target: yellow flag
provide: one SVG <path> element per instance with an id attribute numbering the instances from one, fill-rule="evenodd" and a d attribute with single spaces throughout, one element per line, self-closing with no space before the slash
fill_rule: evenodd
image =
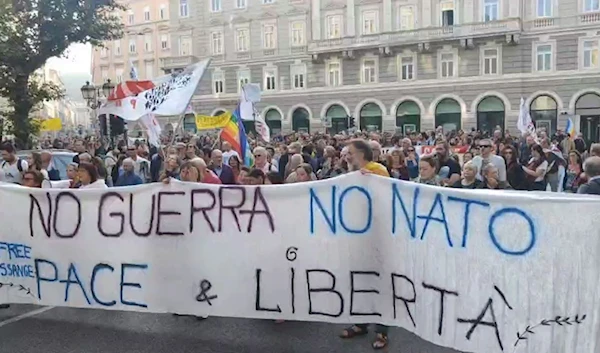
<path id="1" fill-rule="evenodd" d="M 62 123 L 60 118 L 50 118 L 52 119 L 48 119 L 41 121 L 40 130 L 41 131 L 45 132 L 52 131 L 58 131 L 62 130 Z"/>
<path id="2" fill-rule="evenodd" d="M 222 114 L 217 116 L 211 116 L 197 115 L 195 116 L 196 126 L 198 130 L 202 130 L 215 129 L 223 128 L 231 119 L 231 112 L 226 112 Z"/>

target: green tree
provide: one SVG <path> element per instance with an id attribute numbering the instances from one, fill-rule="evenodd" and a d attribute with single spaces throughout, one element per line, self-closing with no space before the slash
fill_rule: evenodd
<path id="1" fill-rule="evenodd" d="M 64 95 L 60 88 L 53 84 L 39 79 L 35 72 L 42 67 L 50 57 L 61 56 L 72 43 L 90 43 L 95 46 L 101 46 L 104 41 L 119 39 L 123 34 L 123 27 L 118 13 L 125 8 L 112 0 L 0 0 L 0 96 L 7 98 L 10 108 L 7 115 L 12 132 L 24 145 L 28 145 L 32 134 L 36 134 L 40 128 L 29 116 L 43 102 L 60 98 Z"/>

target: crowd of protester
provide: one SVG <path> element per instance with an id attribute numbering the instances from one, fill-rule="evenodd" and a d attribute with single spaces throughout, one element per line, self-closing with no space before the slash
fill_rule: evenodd
<path id="1" fill-rule="evenodd" d="M 592 194 L 600 195 L 600 144 L 592 144 L 588 147 L 581 136 L 569 137 L 559 130 L 553 137 L 540 130 L 536 136 L 512 137 L 508 131 L 496 130 L 490 137 L 475 131 L 468 132 L 461 131 L 445 134 L 439 129 L 428 133 L 411 133 L 406 136 L 383 133 L 304 134 L 300 133 L 274 137 L 270 143 L 258 143 L 251 137 L 254 166 L 245 166 L 241 157 L 228 142 L 220 142 L 216 135 L 165 137 L 165 145 L 159 148 L 149 146 L 140 139 L 131 143 L 119 142 L 112 148 L 91 138 L 81 138 L 47 141 L 25 159 L 18 158 L 12 143 L 6 142 L 0 146 L 3 160 L 0 181 L 38 188 L 105 188 L 159 182 L 168 183 L 173 179 L 189 182 L 220 184 L 264 185 L 307 182 L 320 179 L 327 179 L 355 171 L 436 186 L 470 189 L 504 189 Z M 54 166 L 52 154 L 49 149 L 65 148 L 76 152 L 63 177 Z M 388 341 L 387 327 L 378 324 L 375 329 L 376 337 L 372 345 L 374 349 L 386 348 Z M 342 339 L 367 334 L 367 325 L 354 325 L 341 332 Z M 416 150 L 421 146 L 434 146 L 432 154 L 419 154 Z M 456 150 L 464 151 L 457 155 Z"/>
<path id="2" fill-rule="evenodd" d="M 318 134 L 311 135 L 299 133 L 276 137 L 269 143 L 258 143 L 251 137 L 254 166 L 245 166 L 241 158 L 229 143 L 219 141 L 216 135 L 184 135 L 170 143 L 172 136 L 165 136 L 165 145 L 160 148 L 149 146 L 141 139 L 128 144 L 121 140 L 114 148 L 91 138 L 76 138 L 42 142 L 42 149 L 34 151 L 25 159 L 17 158 L 15 148 L 8 142 L 0 147 L 3 159 L 0 180 L 32 187 L 85 188 L 100 188 L 135 185 L 154 182 L 167 182 L 172 178 L 184 181 L 217 184 L 276 184 L 302 182 L 335 177 L 348 172 L 361 169 L 403 180 L 445 187 L 476 189 L 505 189 L 578 193 L 600 193 L 600 181 L 597 177 L 600 144 L 587 145 L 581 136 L 570 137 L 560 131 L 550 137 L 540 130 L 537 136 L 512 137 L 508 131 L 496 130 L 490 137 L 475 131 L 468 132 L 461 131 L 445 134 L 439 129 L 428 133 L 411 133 L 405 136 L 386 133 Z M 76 154 L 63 177 L 53 166 L 51 148 L 67 148 Z M 418 154 L 416 148 L 424 145 L 436 147 L 433 154 Z M 372 170 L 373 163 L 382 166 L 386 170 Z M 462 150 L 460 154 L 452 152 Z"/>

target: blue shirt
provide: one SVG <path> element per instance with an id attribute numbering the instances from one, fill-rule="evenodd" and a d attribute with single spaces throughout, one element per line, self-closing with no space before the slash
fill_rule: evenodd
<path id="1" fill-rule="evenodd" d="M 118 178 L 116 183 L 115 186 L 128 186 L 144 184 L 141 178 L 134 173 L 132 172 L 123 172 Z"/>

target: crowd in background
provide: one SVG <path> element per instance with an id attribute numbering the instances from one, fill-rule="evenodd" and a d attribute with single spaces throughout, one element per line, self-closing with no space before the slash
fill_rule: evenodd
<path id="1" fill-rule="evenodd" d="M 3 159 L 0 180 L 32 187 L 85 188 L 100 188 L 135 185 L 154 182 L 168 182 L 172 177 L 183 181 L 219 184 L 276 184 L 302 182 L 331 178 L 354 170 L 365 169 L 366 162 L 381 164 L 389 177 L 432 185 L 474 189 L 506 189 L 539 191 L 600 193 L 600 181 L 596 178 L 600 153 L 600 144 L 587 145 L 581 136 L 570 137 L 560 131 L 550 137 L 543 131 L 538 131 L 536 136 L 512 137 L 508 131 L 496 130 L 490 137 L 474 130 L 444 133 L 441 128 L 423 134 L 414 132 L 407 135 L 369 132 L 344 133 L 335 135 L 298 133 L 275 136 L 268 144 L 250 136 L 254 166 L 245 166 L 241 157 L 229 143 L 220 141 L 217 134 L 164 136 L 162 147 L 148 146 L 143 140 L 121 141 L 111 146 L 92 137 L 80 138 L 46 139 L 41 142 L 41 149 L 31 152 L 27 158 L 17 158 L 15 148 L 7 141 L 0 147 Z M 59 174 L 52 161 L 51 149 L 67 149 L 76 153 L 64 176 Z M 419 154 L 417 150 L 421 146 L 435 146 L 433 154 Z"/>

